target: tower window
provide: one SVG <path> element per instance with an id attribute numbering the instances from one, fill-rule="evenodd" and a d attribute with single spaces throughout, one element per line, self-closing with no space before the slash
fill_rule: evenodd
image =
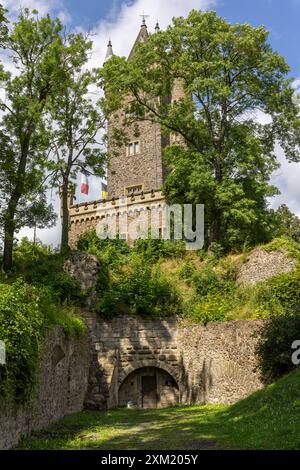
<path id="1" fill-rule="evenodd" d="M 138 155 L 140 152 L 140 142 L 138 141 L 129 143 L 127 149 L 127 155 L 130 156 Z"/>

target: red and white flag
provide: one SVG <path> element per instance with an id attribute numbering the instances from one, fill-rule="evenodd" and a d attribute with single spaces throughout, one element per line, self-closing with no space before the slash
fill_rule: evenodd
<path id="1" fill-rule="evenodd" d="M 81 183 L 81 194 L 89 195 L 89 186 L 88 177 L 86 173 L 84 173 L 82 174 Z"/>

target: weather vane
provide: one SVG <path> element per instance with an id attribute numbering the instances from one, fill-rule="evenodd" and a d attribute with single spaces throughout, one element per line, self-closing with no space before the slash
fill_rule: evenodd
<path id="1" fill-rule="evenodd" d="M 146 23 L 146 19 L 151 17 L 149 16 L 151 15 L 148 15 L 144 14 L 144 11 L 142 15 L 139 16 L 142 18 L 142 24 L 145 25 Z"/>

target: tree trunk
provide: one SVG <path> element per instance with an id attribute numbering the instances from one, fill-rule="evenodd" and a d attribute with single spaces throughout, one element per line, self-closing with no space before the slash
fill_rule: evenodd
<path id="1" fill-rule="evenodd" d="M 64 177 L 63 181 L 61 198 L 62 198 L 62 227 L 61 250 L 61 254 L 66 255 L 69 251 L 70 250 L 69 245 L 69 206 L 68 201 L 69 195 L 68 188 L 69 184 L 68 177 Z"/>
<path id="2" fill-rule="evenodd" d="M 215 209 L 212 214 L 213 218 L 212 222 L 212 226 L 209 239 L 209 247 L 210 247 L 215 243 L 220 243 L 221 239 L 221 211 L 217 209 Z"/>
<path id="3" fill-rule="evenodd" d="M 213 251 L 211 249 L 212 245 L 216 243 L 219 244 L 221 240 L 221 225 L 222 213 L 220 209 L 216 208 L 215 207 L 212 211 L 212 224 L 210 232 L 209 241 L 209 252 Z M 223 177 L 221 165 L 220 163 L 221 159 L 219 156 L 214 163 L 215 173 L 215 180 L 217 184 L 221 184 Z"/>
<path id="4" fill-rule="evenodd" d="M 13 243 L 14 239 L 15 223 L 14 221 L 16 209 L 19 200 L 18 196 L 14 195 L 10 199 L 7 210 L 5 215 L 4 226 L 4 241 L 3 264 L 3 268 L 6 273 L 10 272 L 12 270 L 13 256 Z"/>

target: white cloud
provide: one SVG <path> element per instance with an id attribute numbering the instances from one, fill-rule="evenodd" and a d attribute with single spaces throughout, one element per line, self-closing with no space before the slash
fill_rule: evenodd
<path id="1" fill-rule="evenodd" d="M 300 163 L 290 163 L 286 160 L 285 155 L 283 150 L 280 146 L 276 146 L 276 154 L 278 159 L 281 166 L 274 174 L 272 180 L 273 184 L 281 190 L 281 194 L 273 200 L 272 207 L 277 208 L 279 205 L 284 204 L 288 205 L 292 211 L 300 217 Z"/>
<path id="2" fill-rule="evenodd" d="M 105 56 L 108 39 L 112 39 L 114 53 L 121 56 L 127 56 L 131 49 L 138 34 L 141 22 L 141 15 L 144 13 L 149 16 L 147 23 L 149 32 L 154 31 L 157 20 L 163 30 L 170 24 L 173 17 L 180 16 L 185 16 L 193 9 L 203 9 L 212 8 L 217 2 L 217 0 L 163 0 L 138 0 L 132 3 L 123 3 L 121 7 L 117 10 L 114 1 L 112 9 L 114 16 L 110 14 L 108 18 L 100 21 L 94 32 L 94 51 L 91 63 L 94 66 L 102 65 Z"/>
<path id="3" fill-rule="evenodd" d="M 31 10 L 38 10 L 41 16 L 54 11 L 58 16 L 62 16 L 61 20 L 66 20 L 69 16 L 63 4 L 63 0 L 6 0 L 2 0 L 1 3 L 9 12 L 10 17 L 14 17 L 19 13 L 20 9 L 27 8 Z"/>

